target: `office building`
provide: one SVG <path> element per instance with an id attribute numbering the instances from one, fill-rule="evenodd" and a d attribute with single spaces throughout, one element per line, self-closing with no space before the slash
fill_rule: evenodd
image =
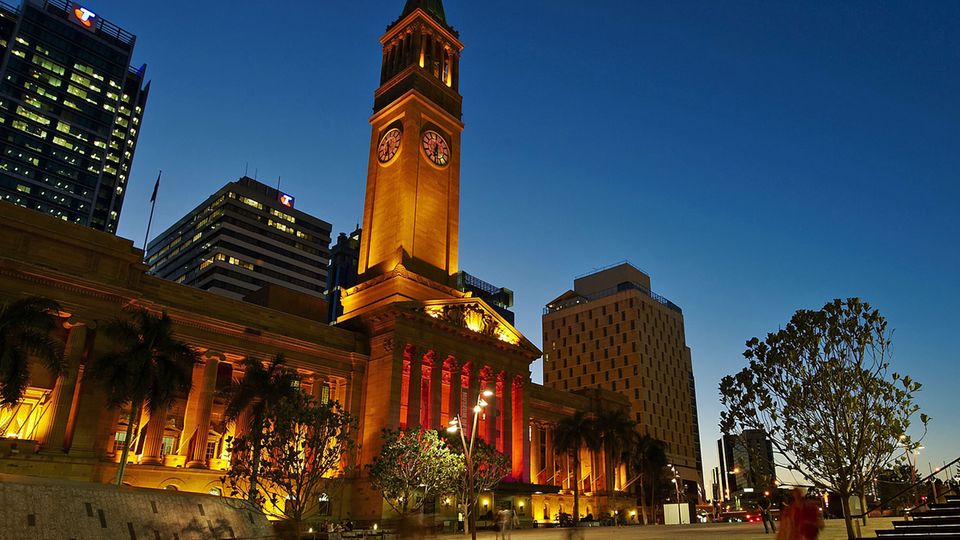
<path id="1" fill-rule="evenodd" d="M 340 301 L 342 290 L 350 288 L 357 284 L 357 273 L 359 261 L 359 249 L 362 230 L 358 227 L 351 234 L 340 233 L 335 244 L 330 248 L 330 262 L 328 270 L 326 295 L 329 303 L 328 321 L 335 322 L 343 313 L 343 309 Z"/>
<path id="2" fill-rule="evenodd" d="M 25 0 L 18 9 L 0 2 L 0 49 L 4 54 L 0 68 L 0 200 L 37 210 L 60 219 L 112 233 L 116 233 L 150 85 L 144 86 L 145 67 L 130 68 L 136 37 L 77 3 L 58 0 Z"/>
<path id="3" fill-rule="evenodd" d="M 590 388 L 600 388 L 621 393 L 630 400 L 632 413 L 640 431 L 667 442 L 668 457 L 694 491 L 693 481 L 702 487 L 702 465 L 691 353 L 686 345 L 682 310 L 672 302 L 652 292 L 650 276 L 628 263 L 619 264 L 575 279 L 574 288 L 547 304 L 543 314 L 544 384 L 549 387 L 569 391 Z"/>
<path id="4" fill-rule="evenodd" d="M 745 430 L 742 434 L 736 435 L 727 434 L 717 441 L 720 464 L 714 475 L 715 488 L 713 493 L 720 496 L 720 500 L 735 501 L 737 507 L 756 499 L 765 491 L 773 487 L 776 480 L 776 469 L 772 442 L 760 430 Z"/>
<path id="5" fill-rule="evenodd" d="M 322 297 L 326 286 L 331 224 L 295 209 L 295 198 L 248 177 L 227 184 L 149 243 L 146 254 L 153 275 L 241 300 L 267 285 L 275 285 L 316 297 Z"/>
<path id="6" fill-rule="evenodd" d="M 513 306 L 514 298 L 514 294 L 512 290 L 502 287 L 498 287 L 480 279 L 464 271 L 457 273 L 457 287 L 459 291 L 471 293 L 474 297 L 482 299 L 508 322 L 511 324 L 515 324 L 515 313 L 509 309 Z"/>

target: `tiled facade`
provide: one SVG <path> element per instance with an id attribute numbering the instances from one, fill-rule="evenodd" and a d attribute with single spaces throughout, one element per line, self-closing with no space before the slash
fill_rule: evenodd
<path id="1" fill-rule="evenodd" d="M 649 276 L 627 264 L 621 265 L 578 279 L 574 289 L 559 297 L 548 305 L 543 316 L 544 385 L 560 390 L 571 391 L 589 388 L 600 388 L 621 394 L 629 400 L 632 416 L 642 432 L 667 442 L 669 458 L 679 469 L 685 481 L 695 481 L 702 486 L 702 465 L 690 349 L 686 346 L 682 310 L 671 302 L 651 292 Z"/>

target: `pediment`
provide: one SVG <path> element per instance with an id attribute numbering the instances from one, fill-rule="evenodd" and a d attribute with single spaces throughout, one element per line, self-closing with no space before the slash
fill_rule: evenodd
<path id="1" fill-rule="evenodd" d="M 525 353 L 535 356 L 541 356 L 541 351 L 511 324 L 485 302 L 477 298 L 462 298 L 464 299 L 436 300 L 420 302 L 406 302 L 395 306 L 412 310 L 429 318 L 458 330 L 472 333 L 499 341 L 504 344 L 522 349 Z"/>

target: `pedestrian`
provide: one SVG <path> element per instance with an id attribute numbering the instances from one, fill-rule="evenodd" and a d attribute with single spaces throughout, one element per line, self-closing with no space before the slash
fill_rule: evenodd
<path id="1" fill-rule="evenodd" d="M 811 501 L 804 499 L 802 492 L 798 488 L 791 491 L 792 501 L 782 512 L 780 531 L 777 536 L 777 540 L 817 540 L 824 525 L 817 505 Z"/>
<path id="2" fill-rule="evenodd" d="M 772 528 L 773 533 L 777 532 L 776 526 L 771 511 L 772 503 L 769 496 L 769 492 L 764 492 L 764 496 L 760 499 L 759 504 L 760 511 L 763 524 L 765 530 L 765 534 L 769 534 Z"/>
<path id="3" fill-rule="evenodd" d="M 497 532 L 496 536 L 497 540 L 507 540 L 509 528 L 512 520 L 508 509 L 504 508 L 497 512 L 497 517 L 496 522 L 497 528 Z"/>

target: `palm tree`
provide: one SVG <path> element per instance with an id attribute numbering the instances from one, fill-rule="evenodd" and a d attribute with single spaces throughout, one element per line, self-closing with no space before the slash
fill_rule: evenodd
<path id="1" fill-rule="evenodd" d="M 616 482 L 611 478 L 614 474 L 616 464 L 622 461 L 632 441 L 632 436 L 636 431 L 636 422 L 622 409 L 601 411 L 597 419 L 597 429 L 601 437 L 603 452 L 605 457 L 606 465 L 604 473 L 611 492 L 616 488 Z"/>
<path id="2" fill-rule="evenodd" d="M 32 354 L 55 376 L 60 374 L 63 366 L 62 355 L 62 344 L 51 337 L 51 333 L 57 326 L 57 314 L 60 310 L 59 304 L 52 300 L 40 297 L 29 297 L 0 305 L 0 407 L 16 405 L 22 398 L 29 383 L 29 359 Z"/>
<path id="3" fill-rule="evenodd" d="M 283 354 L 278 354 L 267 364 L 255 359 L 247 358 L 244 363 L 244 378 L 231 384 L 224 393 L 227 402 L 224 415 L 225 420 L 229 423 L 237 422 L 243 417 L 241 428 L 253 436 L 251 442 L 252 460 L 250 469 L 248 498 L 252 504 L 256 505 L 257 487 L 262 449 L 262 436 L 256 436 L 263 433 L 265 420 L 269 412 L 279 403 L 299 391 L 299 377 L 295 371 L 286 367 Z"/>
<path id="4" fill-rule="evenodd" d="M 131 411 L 116 479 L 118 487 L 122 483 L 135 427 L 139 422 L 142 409 L 146 406 L 152 415 L 169 407 L 180 393 L 186 393 L 190 390 L 193 367 L 199 360 L 199 353 L 187 344 L 173 337 L 172 322 L 165 311 L 159 317 L 142 308 L 137 308 L 128 319 L 114 319 L 103 324 L 101 332 L 113 342 L 115 348 L 112 352 L 95 357 L 90 366 L 90 376 L 101 383 L 106 390 L 108 405 L 115 408 L 130 403 Z"/>
<path id="5" fill-rule="evenodd" d="M 653 507 L 657 489 L 656 484 L 658 478 L 662 473 L 667 464 L 666 443 L 647 434 L 641 434 L 635 431 L 630 448 L 630 460 L 638 476 L 639 490 L 643 523 L 648 524 L 647 511 L 647 500 L 645 496 L 645 485 L 648 480 L 651 484 L 650 507 Z"/>
<path id="6" fill-rule="evenodd" d="M 554 443 L 557 449 L 565 453 L 573 453 L 574 478 L 575 482 L 574 495 L 573 520 L 575 525 L 579 520 L 579 495 L 581 479 L 580 462 L 580 451 L 582 447 L 594 448 L 599 445 L 599 438 L 596 428 L 596 421 L 581 411 L 577 411 L 573 416 L 564 418 L 557 424 L 554 436 Z"/>

